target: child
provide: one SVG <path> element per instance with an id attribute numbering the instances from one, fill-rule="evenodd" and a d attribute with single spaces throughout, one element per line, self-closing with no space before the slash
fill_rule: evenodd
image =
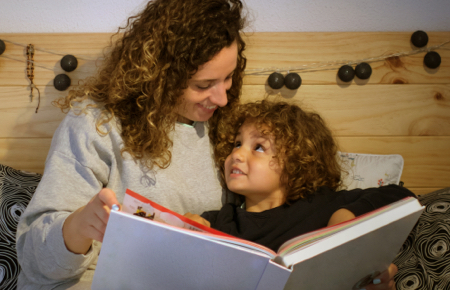
<path id="1" fill-rule="evenodd" d="M 265 101 L 242 105 L 224 121 L 219 141 L 215 148 L 216 163 L 220 168 L 223 185 L 236 194 L 239 200 L 238 204 L 228 203 L 219 211 L 204 212 L 201 216 L 209 222 L 212 227 L 226 233 L 264 245 L 276 251 L 282 243 L 298 235 L 350 219 L 403 198 L 415 195 L 405 188 L 393 185 L 377 188 L 346 190 L 336 191 L 341 185 L 341 170 L 337 156 L 337 146 L 330 131 L 319 114 L 303 111 L 299 106 L 282 102 Z M 390 281 L 389 288 L 394 282 Z"/>
<path id="2" fill-rule="evenodd" d="M 209 222 L 211 227 L 236 236 L 262 244 L 276 251 L 282 243 L 298 235 L 350 219 L 403 198 L 415 195 L 405 188 L 394 185 L 377 188 L 346 190 L 335 191 L 341 186 L 341 170 L 337 155 L 337 146 L 331 133 L 318 113 L 304 112 L 298 105 L 264 100 L 260 102 L 241 105 L 223 123 L 219 140 L 215 148 L 215 160 L 220 169 L 223 186 L 237 195 L 237 203 L 227 203 L 220 211 L 204 212 L 201 216 Z"/>
<path id="3" fill-rule="evenodd" d="M 238 203 L 228 203 L 219 211 L 204 212 L 201 216 L 207 220 L 213 228 L 266 246 L 276 251 L 282 243 L 298 235 L 350 219 L 403 198 L 415 195 L 405 188 L 394 185 L 377 188 L 346 190 L 335 191 L 341 186 L 341 170 L 337 155 L 337 146 L 330 131 L 321 117 L 315 113 L 303 111 L 299 106 L 282 102 L 264 101 L 242 105 L 224 121 L 221 137 L 215 148 L 215 160 L 220 169 L 223 185 L 233 192 L 237 194 Z"/>

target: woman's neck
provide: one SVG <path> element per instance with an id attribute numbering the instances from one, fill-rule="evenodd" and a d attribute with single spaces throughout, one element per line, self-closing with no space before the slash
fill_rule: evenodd
<path id="1" fill-rule="evenodd" d="M 194 123 L 194 121 L 190 120 L 187 118 L 183 116 L 179 115 L 178 114 L 177 122 L 184 124 L 191 125 L 195 124 Z"/>

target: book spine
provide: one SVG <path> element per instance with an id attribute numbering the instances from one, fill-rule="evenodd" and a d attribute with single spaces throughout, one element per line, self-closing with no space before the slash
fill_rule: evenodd
<path id="1" fill-rule="evenodd" d="M 282 266 L 278 264 L 271 260 L 269 260 L 265 269 L 257 286 L 255 290 L 283 290 L 288 279 L 292 272 L 292 270 Z"/>

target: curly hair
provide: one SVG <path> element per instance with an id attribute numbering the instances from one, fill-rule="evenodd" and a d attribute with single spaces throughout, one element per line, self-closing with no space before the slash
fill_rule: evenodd
<path id="1" fill-rule="evenodd" d="M 151 169 L 155 165 L 163 169 L 170 165 L 171 158 L 170 149 L 173 145 L 168 133 L 174 128 L 178 116 L 175 111 L 182 98 L 183 90 L 187 88 L 189 79 L 196 73 L 199 67 L 210 60 L 225 47 L 229 47 L 235 40 L 238 47 L 237 66 L 232 78 L 232 87 L 227 91 L 228 105 L 218 109 L 209 120 L 210 141 L 214 142 L 220 118 L 239 103 L 243 74 L 246 64 L 246 59 L 244 55 L 245 43 L 240 33 L 245 24 L 245 19 L 242 15 L 243 5 L 240 0 L 157 0 L 149 2 L 141 13 L 128 19 L 126 27 L 120 28 L 116 34 L 111 37 L 111 47 L 96 75 L 88 79 L 65 97 L 53 102 L 65 113 L 76 104 L 86 99 L 94 100 L 94 106 L 99 108 L 101 112 L 96 122 L 96 127 L 99 134 L 107 134 L 99 128 L 114 118 L 119 121 L 124 145 L 122 152 L 128 152 L 135 160 L 139 160 Z"/>
<path id="2" fill-rule="evenodd" d="M 261 134 L 273 136 L 276 150 L 276 160 L 282 169 L 280 179 L 280 184 L 286 191 L 285 201 L 289 203 L 315 193 L 320 186 L 327 186 L 334 190 L 341 186 L 341 168 L 337 156 L 338 148 L 331 132 L 321 117 L 317 113 L 304 111 L 297 105 L 284 102 L 276 102 L 263 100 L 258 102 L 242 104 L 224 120 L 224 129 L 219 133 L 220 138 L 215 149 L 215 161 L 220 170 L 222 186 L 226 187 L 224 166 L 225 160 L 232 151 L 237 133 L 244 122 L 255 125 Z"/>

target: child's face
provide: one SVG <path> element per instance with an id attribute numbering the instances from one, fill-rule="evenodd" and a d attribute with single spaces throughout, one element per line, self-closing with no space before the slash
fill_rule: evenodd
<path id="1" fill-rule="evenodd" d="M 274 139 L 272 135 L 262 135 L 252 123 L 245 122 L 239 130 L 235 140 L 235 145 L 231 154 L 226 158 L 225 165 L 225 177 L 228 188 L 233 192 L 246 196 L 247 205 L 249 198 L 255 204 L 265 200 L 284 200 L 284 190 L 281 189 L 280 180 L 281 169 L 276 158 L 273 158 L 276 154 Z"/>

